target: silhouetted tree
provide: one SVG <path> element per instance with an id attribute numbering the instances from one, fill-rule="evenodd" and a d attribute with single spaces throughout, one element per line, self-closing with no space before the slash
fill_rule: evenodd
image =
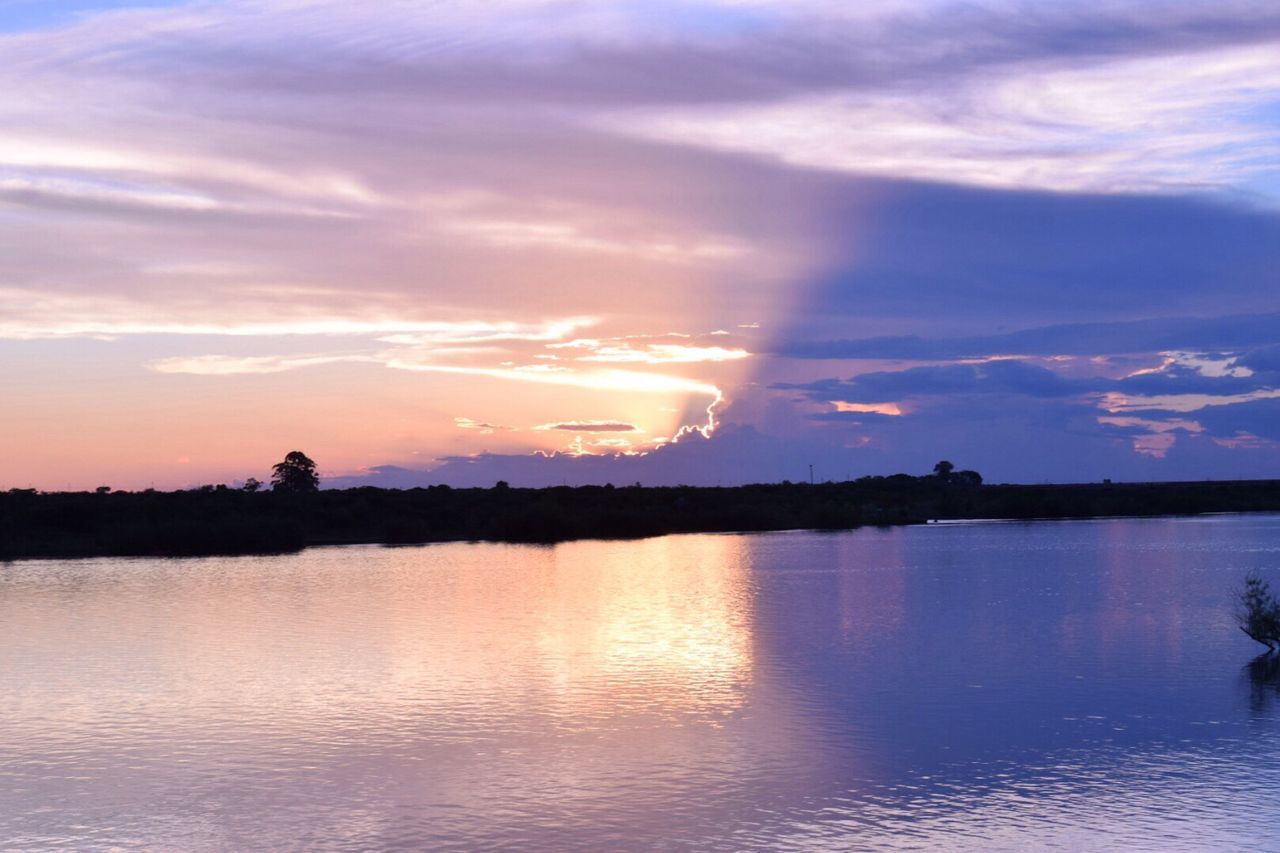
<path id="1" fill-rule="evenodd" d="M 953 473 L 950 478 L 952 483 L 962 486 L 981 486 L 983 479 L 979 472 L 971 470 L 962 470 Z"/>
<path id="2" fill-rule="evenodd" d="M 319 480 L 316 470 L 316 463 L 300 451 L 290 451 L 282 462 L 273 465 L 272 487 L 274 491 L 295 493 L 318 492 Z"/>
<path id="3" fill-rule="evenodd" d="M 1267 647 L 1269 653 L 1280 649 L 1280 604 L 1271 592 L 1269 583 L 1257 574 L 1251 572 L 1245 579 L 1244 587 L 1238 594 L 1236 617 L 1241 630 L 1251 638 Z"/>
<path id="4" fill-rule="evenodd" d="M 946 460 L 942 460 L 935 465 L 933 471 L 936 476 L 945 481 L 950 480 L 951 475 L 955 468 L 954 464 Z"/>
<path id="5" fill-rule="evenodd" d="M 241 490 L 245 492 L 252 493 L 257 492 L 261 487 L 260 481 L 253 477 L 249 477 L 242 485 Z"/>

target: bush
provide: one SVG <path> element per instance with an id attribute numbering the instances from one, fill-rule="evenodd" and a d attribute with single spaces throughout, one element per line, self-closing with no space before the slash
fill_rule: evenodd
<path id="1" fill-rule="evenodd" d="M 1266 646 L 1269 652 L 1275 651 L 1280 645 L 1280 604 L 1272 593 L 1268 582 L 1255 573 L 1251 573 L 1246 577 L 1243 589 L 1239 593 L 1237 612 L 1237 621 L 1242 631 L 1256 641 Z"/>

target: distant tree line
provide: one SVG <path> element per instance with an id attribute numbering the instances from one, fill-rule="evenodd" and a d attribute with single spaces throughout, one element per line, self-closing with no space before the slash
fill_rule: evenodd
<path id="1" fill-rule="evenodd" d="M 440 486 L 402 490 L 367 487 L 342 490 L 318 490 L 315 462 L 296 450 L 275 467 L 271 490 L 209 486 L 178 492 L 39 493 L 30 489 L 0 493 L 0 558 L 110 555 L 176 555 L 283 552 L 311 545 L 355 543 L 405 544 L 449 540 L 488 540 L 547 543 L 580 538 L 626 538 L 686 532 L 804 529 L 837 530 L 863 526 L 919 523 L 932 519 L 989 518 L 1058 518 L 1263 510 L 1280 510 L 1280 481 L 1019 486 L 981 484 L 981 476 L 940 463 L 931 474 L 864 477 L 846 482 L 762 484 L 721 488 L 688 487 L 594 486 L 523 489 L 502 482 L 489 489 Z"/>

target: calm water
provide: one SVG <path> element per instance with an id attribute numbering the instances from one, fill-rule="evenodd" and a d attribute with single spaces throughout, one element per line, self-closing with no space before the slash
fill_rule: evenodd
<path id="1" fill-rule="evenodd" d="M 1280 674 L 1247 666 L 1258 649 L 1232 625 L 1230 595 L 1250 568 L 1280 582 L 1280 516 L 1021 524 L 977 523 L 834 534 L 702 535 L 536 547 L 478 544 L 317 549 L 289 557 L 0 563 L 0 849 L 585 849 L 1280 849 Z"/>

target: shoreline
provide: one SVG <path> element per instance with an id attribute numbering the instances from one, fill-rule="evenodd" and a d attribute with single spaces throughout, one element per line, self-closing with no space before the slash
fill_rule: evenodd
<path id="1" fill-rule="evenodd" d="M 532 489 L 506 487 L 459 489 L 442 486 L 405 490 L 369 487 L 298 494 L 208 488 L 175 492 L 40 493 L 29 490 L 0 491 L 0 560 L 109 557 L 163 557 L 288 553 L 323 545 L 399 545 L 469 541 L 551 544 L 582 539 L 635 539 L 679 533 L 737 533 L 795 530 L 839 530 L 939 522 L 1014 521 L 1173 516 L 1280 511 L 1280 479 L 1154 483 L 991 485 L 956 484 L 935 476 L 894 475 L 841 482 L 760 484 L 731 487 L 566 486 Z"/>

